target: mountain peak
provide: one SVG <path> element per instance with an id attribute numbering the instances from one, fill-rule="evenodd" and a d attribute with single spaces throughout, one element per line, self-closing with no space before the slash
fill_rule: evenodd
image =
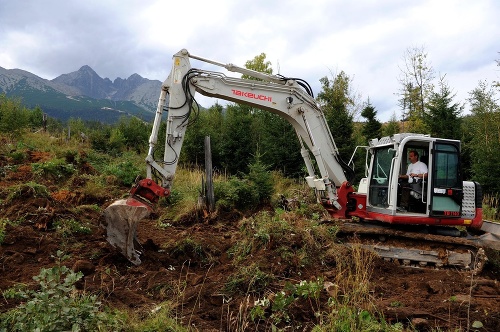
<path id="1" fill-rule="evenodd" d="M 81 95 L 88 96 L 99 99 L 106 99 L 111 94 L 115 92 L 111 80 L 102 78 L 89 66 L 84 64 L 78 71 L 61 75 L 52 80 L 52 82 L 65 84 L 76 88 L 79 90 Z"/>
<path id="2" fill-rule="evenodd" d="M 90 72 L 97 75 L 97 74 L 91 67 L 87 65 L 83 65 L 78 71 L 79 72 Z"/>
<path id="3" fill-rule="evenodd" d="M 49 103 L 56 100 L 63 106 L 67 98 L 69 107 L 86 109 L 103 102 L 101 101 L 88 102 L 89 98 L 97 100 L 112 100 L 111 104 L 116 108 L 116 102 L 130 102 L 147 113 L 152 109 L 155 109 L 158 101 L 157 93 L 161 88 L 161 82 L 156 80 L 150 80 L 135 73 L 125 79 L 117 78 L 114 83 L 110 79 L 101 77 L 88 65 L 83 65 L 77 70 L 57 77 L 51 80 L 47 80 L 20 69 L 7 69 L 0 67 L 0 92 L 9 95 L 20 95 L 32 104 L 43 106 L 54 109 L 54 105 Z M 80 100 L 86 100 L 84 107 L 72 105 L 70 103 L 80 103 L 79 99 L 73 97 L 85 97 Z M 34 95 L 24 96 L 23 91 L 37 91 Z M 53 95 L 59 93 L 63 94 L 62 101 Z M 33 99 L 38 93 L 42 96 L 40 100 Z M 43 98 L 47 98 L 51 101 L 46 105 Z M 47 94 L 52 97 L 46 97 Z"/>

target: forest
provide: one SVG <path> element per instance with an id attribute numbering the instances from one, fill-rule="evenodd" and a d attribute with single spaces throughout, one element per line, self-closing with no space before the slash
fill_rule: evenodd
<path id="1" fill-rule="evenodd" d="M 476 181 L 481 184 L 485 193 L 497 197 L 500 190 L 500 182 L 496 180 L 500 173 L 500 108 L 498 99 L 499 83 L 482 81 L 470 92 L 467 100 L 456 100 L 454 90 L 447 82 L 445 72 L 437 78 L 424 47 L 411 47 L 406 50 L 399 78 L 400 90 L 395 92 L 399 98 L 400 114 L 393 114 L 389 121 L 382 123 L 377 119 L 377 107 L 370 103 L 369 97 L 364 99 L 354 88 L 353 77 L 343 71 L 319 79 L 322 87 L 316 98 L 324 113 L 342 159 L 348 161 L 353 157 L 358 182 L 364 175 L 365 152 L 361 149 L 353 156 L 356 146 L 366 145 L 369 139 L 392 135 L 401 132 L 428 134 L 434 137 L 460 140 L 462 144 L 462 165 L 463 179 Z M 180 162 L 187 166 L 204 166 L 204 136 L 211 136 L 214 169 L 231 175 L 247 174 L 249 166 L 256 157 L 270 170 L 279 171 L 286 177 L 298 178 L 305 175 L 299 144 L 293 129 L 285 120 L 276 115 L 244 105 L 231 103 L 224 107 L 216 103 L 207 109 L 197 108 L 190 118 Z M 143 155 L 147 148 L 151 125 L 136 118 L 124 118 L 112 125 L 72 118 L 64 124 L 56 119 L 46 119 L 45 128 L 51 135 L 60 137 L 81 136 L 88 140 L 93 149 L 119 156 L 122 151 L 134 151 Z M 38 107 L 32 110 L 24 108 L 21 101 L 0 96 L 0 131 L 13 136 L 20 134 L 24 129 L 39 130 L 43 125 L 43 110 Z M 263 53 L 246 62 L 244 67 L 272 74 L 273 69 Z"/>

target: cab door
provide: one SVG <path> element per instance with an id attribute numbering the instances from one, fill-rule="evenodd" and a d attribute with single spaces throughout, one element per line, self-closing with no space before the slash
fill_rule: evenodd
<path id="1" fill-rule="evenodd" d="M 429 204 L 430 215 L 437 217 L 458 217 L 461 215 L 463 191 L 463 186 L 460 163 L 460 143 L 456 141 L 436 140 L 433 144 L 431 151 L 432 159 L 432 165 L 430 181 L 431 187 L 429 191 L 430 195 Z"/>

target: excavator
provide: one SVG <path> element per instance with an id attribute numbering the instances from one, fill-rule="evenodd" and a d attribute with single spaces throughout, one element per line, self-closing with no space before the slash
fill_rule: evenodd
<path id="1" fill-rule="evenodd" d="M 324 114 L 314 98 L 310 85 L 301 79 L 263 73 L 229 64 L 225 64 L 190 54 L 185 48 L 174 55 L 170 74 L 162 85 L 146 158 L 146 178 L 136 180 L 128 198 L 115 201 L 105 209 L 103 226 L 107 233 L 107 241 L 135 265 L 141 264 L 137 228 L 138 222 L 149 215 L 160 197 L 169 197 L 189 119 L 194 106 L 196 93 L 206 96 L 246 105 L 274 113 L 288 121 L 294 128 L 301 147 L 301 152 L 308 174 L 305 179 L 316 195 L 318 201 L 334 220 L 341 220 L 340 232 L 366 236 L 365 246 L 375 251 L 385 259 L 396 260 L 405 265 L 432 266 L 449 266 L 479 270 L 485 261 L 484 247 L 500 249 L 500 226 L 482 220 L 482 192 L 480 183 L 462 180 L 460 141 L 432 137 L 424 134 L 402 133 L 387 137 L 371 139 L 366 147 L 365 174 L 355 191 L 353 169 L 341 159 L 336 145 Z M 400 175 L 407 173 L 409 153 L 418 154 L 427 167 L 426 174 L 413 174 L 404 182 Z M 245 75 L 253 79 L 231 77 L 219 72 L 192 68 L 190 58 Z M 166 111 L 166 137 L 162 161 L 153 156 L 158 143 L 158 134 Z M 393 246 L 385 243 L 386 238 L 399 238 L 404 246 Z"/>

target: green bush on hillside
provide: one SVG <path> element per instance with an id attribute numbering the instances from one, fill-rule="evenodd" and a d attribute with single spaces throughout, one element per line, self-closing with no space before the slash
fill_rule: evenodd
<path id="1" fill-rule="evenodd" d="M 57 265 L 48 269 L 42 269 L 39 275 L 32 278 L 39 283 L 39 290 L 18 289 L 4 292 L 4 298 L 17 298 L 26 300 L 17 307 L 0 315 L 0 331 L 38 331 L 42 332 L 49 331 L 92 331 L 115 330 L 121 322 L 114 315 L 101 311 L 101 305 L 96 295 L 81 294 L 76 291 L 75 285 L 84 275 L 80 272 L 76 273 L 60 263 L 67 257 L 58 250 Z"/>

